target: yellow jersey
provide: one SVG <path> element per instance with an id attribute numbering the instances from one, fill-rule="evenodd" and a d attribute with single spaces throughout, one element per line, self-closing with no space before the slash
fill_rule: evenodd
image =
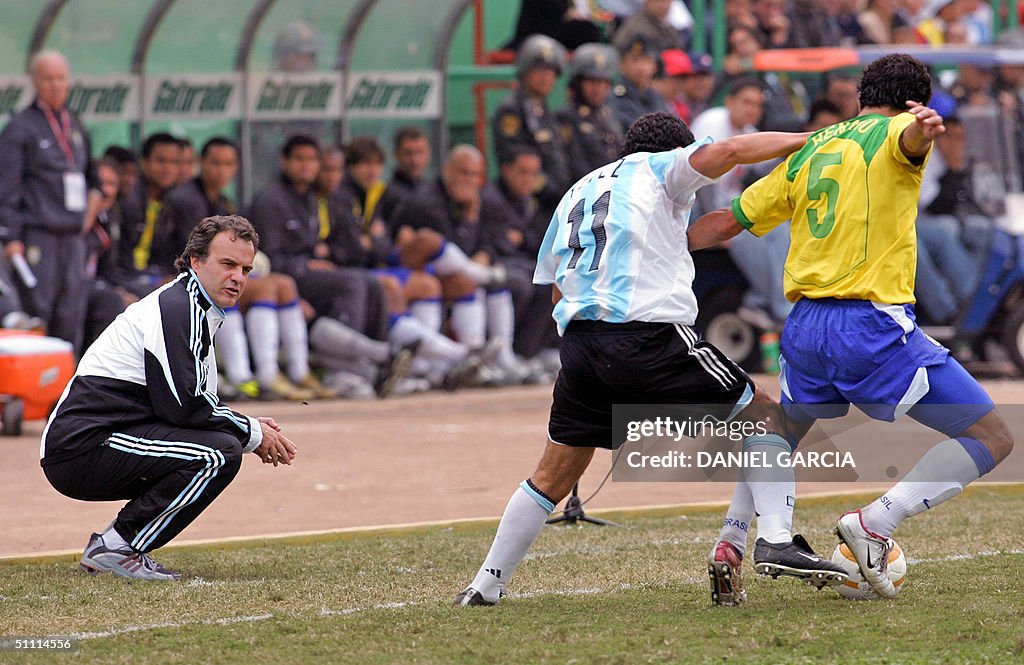
<path id="1" fill-rule="evenodd" d="M 916 164 L 900 150 L 900 134 L 915 118 L 907 112 L 891 117 L 878 114 L 862 115 L 819 130 L 809 138 L 807 144 L 732 201 L 732 211 L 739 224 L 759 237 L 784 221 L 791 218 L 791 244 L 785 267 L 784 285 L 786 297 L 794 302 L 801 298 L 863 299 L 888 304 L 913 303 L 916 266 L 916 239 L 915 224 L 922 175 L 928 155 Z"/>

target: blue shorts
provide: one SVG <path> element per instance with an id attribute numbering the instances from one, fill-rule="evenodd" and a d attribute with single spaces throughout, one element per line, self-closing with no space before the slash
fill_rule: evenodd
<path id="1" fill-rule="evenodd" d="M 880 305 L 864 300 L 801 299 L 794 307 L 785 325 L 781 343 L 781 370 L 782 403 L 790 417 L 799 421 L 840 417 L 847 414 L 851 402 L 873 419 L 891 421 L 906 413 L 926 425 L 952 437 L 958 435 L 994 407 L 983 389 L 945 349 L 917 328 L 913 305 Z"/>

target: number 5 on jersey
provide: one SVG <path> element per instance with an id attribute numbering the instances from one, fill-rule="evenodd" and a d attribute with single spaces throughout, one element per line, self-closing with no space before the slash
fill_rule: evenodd
<path id="1" fill-rule="evenodd" d="M 598 269 L 606 243 L 607 239 L 604 223 L 610 208 L 611 191 L 605 191 L 593 204 L 589 213 L 591 220 L 591 229 L 595 241 L 593 257 L 589 267 L 589 271 L 594 271 Z M 571 227 L 568 247 L 574 250 L 568 264 L 567 269 L 575 269 L 584 249 L 580 241 L 579 231 L 587 216 L 585 200 L 581 199 L 570 212 L 567 220 Z"/>

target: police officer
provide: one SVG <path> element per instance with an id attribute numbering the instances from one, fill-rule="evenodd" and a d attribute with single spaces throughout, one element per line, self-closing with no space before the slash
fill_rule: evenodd
<path id="1" fill-rule="evenodd" d="M 573 178 L 577 180 L 593 170 L 617 159 L 622 145 L 623 129 L 607 103 L 614 74 L 618 66 L 618 55 L 612 47 L 601 44 L 585 44 L 576 50 L 570 69 L 571 78 L 569 83 L 570 99 L 566 107 L 560 110 L 557 115 L 562 125 L 563 135 L 567 143 Z"/>
<path id="2" fill-rule="evenodd" d="M 542 206 L 553 210 L 573 180 L 564 140 L 555 114 L 547 108 L 547 98 L 552 91 L 565 65 L 566 52 L 563 46 L 549 37 L 542 35 L 533 35 L 524 42 L 517 55 L 516 72 L 520 87 L 498 106 L 492 124 L 494 147 L 499 161 L 506 159 L 513 147 L 521 145 L 533 146 L 541 153 L 544 176 L 537 192 L 538 200 Z"/>
<path id="3" fill-rule="evenodd" d="M 89 192 L 89 183 L 95 184 L 91 173 L 89 141 L 83 127 L 65 105 L 69 92 L 69 66 L 63 55 L 54 51 L 42 51 L 34 56 L 29 67 L 36 98 L 32 104 L 13 117 L 0 136 L 0 236 L 6 257 L 29 268 L 20 270 L 18 284 L 26 311 L 44 320 L 50 334 L 72 342 L 80 353 L 89 286 L 86 274 L 87 245 L 84 233 L 87 203 L 96 211 L 101 197 L 98 191 Z"/>
<path id="4" fill-rule="evenodd" d="M 620 45 L 620 71 L 622 78 L 621 82 L 613 88 L 613 93 L 609 104 L 623 128 L 628 128 L 639 116 L 653 112 L 672 112 L 663 98 L 652 86 L 652 82 L 657 72 L 659 63 L 659 56 L 648 37 L 638 34 Z"/>

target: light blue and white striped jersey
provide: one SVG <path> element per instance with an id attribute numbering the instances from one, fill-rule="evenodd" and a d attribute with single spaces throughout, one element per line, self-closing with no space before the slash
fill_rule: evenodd
<path id="1" fill-rule="evenodd" d="M 713 140 L 708 138 L 684 148 L 658 153 L 636 153 L 595 170 L 575 183 L 559 202 L 540 248 L 533 283 L 557 285 L 562 295 L 553 312 L 561 335 L 572 319 L 599 320 L 614 323 L 635 321 L 677 323 L 693 326 L 698 311 L 692 288 L 694 268 L 685 237 L 695 193 L 701 187 L 717 181 L 696 171 L 689 163 L 690 154 Z"/>

